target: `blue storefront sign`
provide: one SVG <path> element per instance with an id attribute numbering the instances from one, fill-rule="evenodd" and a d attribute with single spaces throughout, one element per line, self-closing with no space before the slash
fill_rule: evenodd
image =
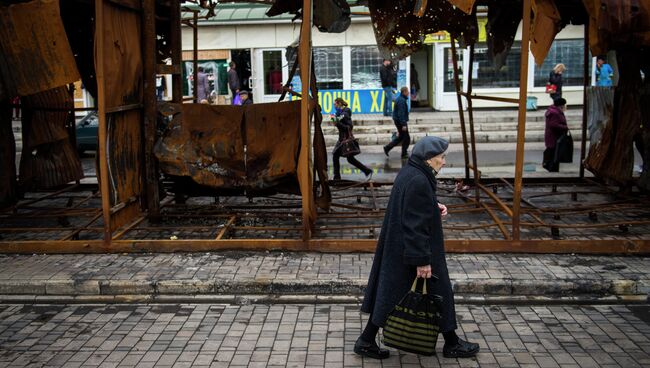
<path id="1" fill-rule="evenodd" d="M 384 97 L 384 91 L 381 89 L 375 89 L 371 90 L 323 90 L 319 91 L 318 96 L 319 104 L 321 105 L 323 113 L 328 114 L 334 112 L 334 100 L 337 98 L 342 98 L 347 102 L 352 112 L 352 113 L 371 114 L 383 112 Z M 295 100 L 299 98 L 290 96 L 288 100 Z"/>

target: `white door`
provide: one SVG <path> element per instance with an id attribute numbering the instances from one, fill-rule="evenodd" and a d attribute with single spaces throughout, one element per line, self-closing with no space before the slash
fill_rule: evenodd
<path id="1" fill-rule="evenodd" d="M 252 87 L 255 98 L 255 102 L 277 102 L 282 91 L 282 87 L 287 77 L 288 73 L 285 60 L 285 53 L 284 49 L 278 48 L 272 49 L 256 49 L 253 55 L 252 66 L 253 64 L 252 79 Z"/>
<path id="2" fill-rule="evenodd" d="M 434 108 L 438 110 L 449 111 L 457 110 L 458 106 L 455 82 L 453 72 L 453 68 L 452 49 L 450 44 L 436 44 L 435 51 L 435 104 Z M 461 80 L 463 92 L 467 90 L 467 74 L 469 58 L 469 51 L 466 49 L 461 49 L 457 47 L 458 60 L 460 71 L 459 76 Z M 466 109 L 466 102 L 464 98 L 462 99 L 463 109 Z"/>

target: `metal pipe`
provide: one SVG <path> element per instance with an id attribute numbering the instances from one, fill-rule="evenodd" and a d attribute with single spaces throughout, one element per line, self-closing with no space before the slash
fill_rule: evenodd
<path id="1" fill-rule="evenodd" d="M 478 208 L 480 201 L 480 189 L 477 187 L 480 183 L 480 172 L 478 169 L 476 150 L 476 142 L 474 126 L 473 105 L 472 98 L 467 96 L 468 112 L 470 131 L 470 140 L 472 155 L 472 165 L 475 188 L 475 201 Z M 468 86 L 467 95 L 471 97 L 472 89 L 472 76 L 474 53 L 474 47 L 473 43 L 470 47 L 469 64 L 467 72 L 468 78 Z"/>
<path id="2" fill-rule="evenodd" d="M 461 96 L 463 92 L 458 73 L 458 60 L 456 50 L 456 41 L 452 34 L 451 43 L 453 68 L 454 80 L 456 88 L 457 102 L 461 128 L 461 133 L 463 146 L 463 150 L 465 163 L 465 180 L 469 180 L 469 158 L 467 138 L 462 100 Z"/>
<path id="3" fill-rule="evenodd" d="M 202 102 L 198 100 L 198 12 L 194 12 L 193 15 L 193 90 L 194 100 L 196 104 Z"/>
<path id="4" fill-rule="evenodd" d="M 583 60 L 584 64 L 583 98 L 583 110 L 582 123 L 580 160 L 579 171 L 579 177 L 583 180 L 585 171 L 584 162 L 586 154 L 586 138 L 587 134 L 588 112 L 588 88 L 590 84 L 590 80 L 589 55 L 589 17 L 587 17 L 584 26 L 584 45 Z"/>
<path id="5" fill-rule="evenodd" d="M 515 170 L 512 216 L 512 239 L 516 241 L 520 240 L 520 227 L 519 229 L 523 169 L 526 119 L 526 103 L 528 80 L 528 65 L 531 15 L 531 0 L 523 0 L 521 55 L 520 66 L 519 98 L 518 121 Z"/>

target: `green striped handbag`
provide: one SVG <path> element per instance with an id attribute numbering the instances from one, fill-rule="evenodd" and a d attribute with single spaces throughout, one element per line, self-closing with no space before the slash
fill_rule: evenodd
<path id="1" fill-rule="evenodd" d="M 434 355 L 439 332 L 439 321 L 440 317 L 439 308 L 442 297 L 427 293 L 425 279 L 423 279 L 421 292 L 418 287 L 419 278 L 415 278 L 411 289 L 394 308 L 390 313 L 383 329 L 384 341 L 385 345 L 404 351 L 427 356 Z"/>

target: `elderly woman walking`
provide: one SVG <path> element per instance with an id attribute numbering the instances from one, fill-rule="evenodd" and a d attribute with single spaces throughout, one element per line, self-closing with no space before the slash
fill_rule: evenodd
<path id="1" fill-rule="evenodd" d="M 473 357 L 479 350 L 478 344 L 463 341 L 455 333 L 457 326 L 455 314 L 454 298 L 445 258 L 444 243 L 442 228 L 442 217 L 447 215 L 447 207 L 437 201 L 436 192 L 436 176 L 444 165 L 448 142 L 441 138 L 427 136 L 417 142 L 407 163 L 400 171 L 394 182 L 378 242 L 370 276 L 361 310 L 371 315 L 367 325 L 355 344 L 354 351 L 360 355 L 377 359 L 386 359 L 390 352 L 377 346 L 376 336 L 380 327 L 384 326 L 388 315 L 410 289 L 415 277 L 429 279 L 433 277 L 438 279 L 427 283 L 431 293 L 442 296 L 440 327 L 445 340 L 443 355 L 448 358 Z"/>

